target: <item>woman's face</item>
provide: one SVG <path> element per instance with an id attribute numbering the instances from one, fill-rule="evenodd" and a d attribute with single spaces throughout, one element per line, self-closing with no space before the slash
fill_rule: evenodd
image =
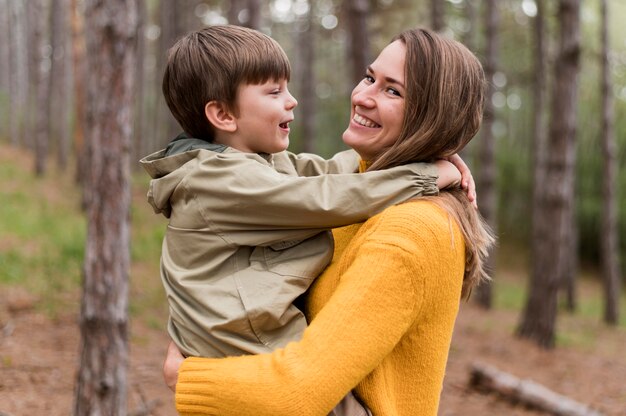
<path id="1" fill-rule="evenodd" d="M 406 90 L 405 85 L 405 66 L 406 48 L 402 41 L 398 40 L 385 47 L 374 62 L 367 69 L 365 77 L 354 89 L 351 96 L 351 117 L 349 125 L 343 134 L 343 141 L 358 152 L 363 160 L 371 161 L 385 149 L 394 144 L 400 133 L 403 121 Z"/>

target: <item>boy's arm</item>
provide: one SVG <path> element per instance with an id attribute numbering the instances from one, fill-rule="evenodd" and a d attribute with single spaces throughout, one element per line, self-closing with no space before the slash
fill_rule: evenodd
<path id="1" fill-rule="evenodd" d="M 201 163 L 185 180 L 186 194 L 195 196 L 192 201 L 206 222 L 215 232 L 227 234 L 235 243 L 247 245 L 264 245 L 291 238 L 299 238 L 305 230 L 331 228 L 363 221 L 390 206 L 420 195 L 431 195 L 439 193 L 436 184 L 438 176 L 437 168 L 431 164 L 411 164 L 390 169 L 359 174 L 333 174 L 310 177 L 300 177 L 281 174 L 269 167 L 250 159 L 240 158 L 218 157 L 208 167 Z M 258 241 L 259 234 L 265 235 L 266 241 Z"/>
<path id="2" fill-rule="evenodd" d="M 294 154 L 287 151 L 275 156 L 276 166 L 278 170 L 287 172 L 289 169 L 281 169 L 282 165 L 285 161 L 296 170 L 297 176 L 315 176 L 323 174 L 348 173 L 353 173 L 358 172 L 360 157 L 354 150 L 349 150 L 338 153 L 328 160 L 314 154 L 306 153 Z M 471 201 L 475 201 L 475 185 L 469 168 L 459 156 L 456 154 L 445 159 L 442 159 L 435 162 L 438 172 L 439 177 L 437 181 L 437 187 L 440 189 L 461 185 L 463 189 L 467 190 L 468 197 Z"/>
<path id="3" fill-rule="evenodd" d="M 474 207 L 474 208 L 478 208 L 477 204 L 477 200 L 476 187 L 473 177 L 469 168 L 458 154 L 453 155 L 448 157 L 447 160 L 452 163 L 461 174 L 461 185 L 462 189 L 466 190 L 468 198 Z M 442 186 L 438 188 L 443 189 Z"/>
<path id="4" fill-rule="evenodd" d="M 459 186 L 462 180 L 462 175 L 459 169 L 451 162 L 447 160 L 439 159 L 434 164 L 438 172 L 438 177 L 436 183 L 438 189 L 442 189 L 455 187 Z"/>
<path id="5" fill-rule="evenodd" d="M 298 176 L 315 176 L 324 174 L 347 173 L 354 173 L 358 171 L 360 156 L 353 150 L 346 150 L 336 154 L 330 159 L 325 159 L 317 155 L 309 153 L 304 153 L 296 154 L 289 152 L 285 152 L 275 155 L 276 162 L 280 164 L 284 162 L 289 164 L 296 172 Z M 279 165 L 277 168 L 281 170 Z"/>

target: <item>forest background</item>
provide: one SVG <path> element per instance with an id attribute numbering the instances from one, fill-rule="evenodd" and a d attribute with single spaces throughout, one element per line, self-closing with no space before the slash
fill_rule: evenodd
<path id="1" fill-rule="evenodd" d="M 253 1 L 137 0 L 133 4 L 127 40 L 135 62 L 130 68 L 134 80 L 125 130 L 129 140 L 120 144 L 111 138 L 111 148 L 120 150 L 119 170 L 131 181 L 129 244 L 121 236 L 116 245 L 129 252 L 128 273 L 121 272 L 121 279 L 130 282 L 130 319 L 137 322 L 131 332 L 131 343 L 163 327 L 167 311 L 158 276 L 158 259 L 165 221 L 151 213 L 145 202 L 147 179 L 135 161 L 161 148 L 180 131 L 163 102 L 159 86 L 166 50 L 181 34 L 204 25 L 232 23 L 255 27 L 274 37 L 285 49 L 294 67 L 290 88 L 299 101 L 292 129 L 290 151 L 311 151 L 327 157 L 344 148 L 340 138 L 349 117 L 349 94 L 365 67 L 397 32 L 415 26 L 431 27 L 466 44 L 483 60 L 490 87 L 485 122 L 480 134 L 462 154 L 477 178 L 480 208 L 497 231 L 499 244 L 492 256 L 492 286 L 473 300 L 486 315 L 468 310 L 475 319 L 511 314 L 504 328 L 509 337 L 525 336 L 543 348 L 582 346 L 585 353 L 596 351 L 588 337 L 601 337 L 606 322 L 613 336 L 622 337 L 626 323 L 623 291 L 609 279 L 621 283 L 626 267 L 626 240 L 626 206 L 624 162 L 626 158 L 626 31 L 626 4 L 622 1 L 449 0 L 429 1 L 393 0 L 310 1 L 296 0 Z M 88 63 L 90 54 L 107 48 L 107 44 L 88 43 L 89 32 L 97 30 L 92 11 L 98 7 L 113 10 L 122 1 L 41 0 L 0 0 L 0 183 L 4 201 L 0 210 L 0 317 L 3 372 L 9 375 L 21 368 L 11 349 L 20 350 L 17 324 L 33 314 L 52 321 L 78 315 L 81 281 L 85 287 L 80 321 L 84 323 L 85 299 L 89 299 L 90 259 L 99 255 L 86 235 L 98 240 L 93 218 L 98 209 L 86 189 L 95 189 L 99 179 L 89 168 L 99 156 L 85 155 L 95 144 L 108 145 L 110 137 L 95 138 L 95 102 L 108 99 L 107 78 L 92 92 L 96 70 Z M 574 129 L 565 129 L 566 150 L 574 153 L 571 172 L 559 171 L 537 183 L 538 147 L 548 163 L 555 148 L 548 143 L 562 133 L 554 127 L 555 100 L 563 38 L 563 8 L 577 6 L 579 57 L 575 82 Z M 571 244 L 569 255 L 547 249 L 537 255 L 538 240 L 548 240 L 548 233 L 533 234 L 543 211 L 534 207 L 536 184 L 554 188 L 571 188 L 571 197 L 562 201 L 571 216 L 560 246 Z M 555 260 L 567 257 L 555 280 L 536 269 L 539 255 Z M 562 328 L 556 324 L 556 316 L 531 305 L 534 292 L 544 305 L 556 302 L 559 316 L 569 310 Z M 608 83 L 612 145 L 605 146 L 605 87 Z M 607 277 L 605 261 L 610 234 L 615 248 L 614 277 Z M 538 68 L 544 68 L 544 105 L 537 106 Z M 543 46 L 538 52 L 537 19 L 544 21 Z M 606 203 L 613 206 L 614 220 L 606 231 Z M 6 382 L 0 382 L 0 397 L 15 393 Z M 592 403 L 610 413 L 609 400 L 593 399 Z M 528 321 L 553 328 L 526 331 Z M 602 191 L 607 176 L 614 179 L 609 195 Z M 620 390 L 616 401 L 626 409 L 626 392 Z M 607 29 L 609 52 L 603 49 L 602 29 Z M 603 59 L 606 55 L 609 79 L 603 76 Z M 23 407 L 16 405 L 5 410 L 22 414 Z M 554 283 L 537 289 L 537 280 Z M 611 10 L 603 21 L 602 4 Z M 613 174 L 607 175 L 606 166 L 614 166 Z M 537 66 L 538 56 L 543 56 L 543 67 Z M 613 298 L 612 313 L 606 311 Z M 544 144 L 536 137 L 542 131 Z"/>

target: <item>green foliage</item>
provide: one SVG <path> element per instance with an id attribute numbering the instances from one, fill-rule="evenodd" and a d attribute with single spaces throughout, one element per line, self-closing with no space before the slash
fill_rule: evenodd
<path id="1" fill-rule="evenodd" d="M 133 227 L 133 235 L 131 249 L 131 261 L 151 261 L 155 259 L 154 253 L 159 253 L 161 249 L 161 244 L 165 230 L 165 220 L 160 226 L 153 221 L 144 221 L 143 218 L 146 213 L 144 208 L 134 204 L 131 208 L 131 220 Z"/>
<path id="2" fill-rule="evenodd" d="M 20 284 L 39 294 L 46 294 L 53 297 L 68 289 L 76 286 L 80 280 L 80 273 L 84 248 L 85 223 L 81 216 L 77 214 L 77 201 L 75 192 L 54 192 L 50 187 L 55 185 L 49 181 L 38 181 L 14 165 L 3 162 L 0 166 L 0 186 L 3 190 L 3 204 L 0 204 L 0 227 L 3 231 L 0 255 L 0 284 Z M 49 199 L 41 197 L 46 193 L 59 195 L 51 204 Z"/>
<path id="3" fill-rule="evenodd" d="M 517 310 L 521 311 L 523 309 L 526 298 L 526 282 L 518 279 L 514 280 L 510 279 L 499 279 L 493 282 L 495 289 L 494 294 L 494 305 L 496 309 Z"/>
<path id="4" fill-rule="evenodd" d="M 37 178 L 28 171 L 30 164 L 22 154 L 9 150 L 12 155 L 0 157 L 0 187 L 4 200 L 0 207 L 0 287 L 20 286 L 39 299 L 38 307 L 53 315 L 71 308 L 76 309 L 82 274 L 86 231 L 86 219 L 80 208 L 80 194 L 75 183 L 69 176 L 51 172 L 46 178 Z M 162 328 L 167 311 L 167 307 L 159 275 L 159 260 L 165 224 L 163 217 L 154 214 L 146 201 L 147 180 L 146 175 L 142 174 L 133 179 L 134 198 L 131 211 L 132 223 L 131 247 L 132 251 L 130 310 L 133 316 L 150 317 L 148 324 Z M 3 147 L 2 154 L 9 148 Z"/>
<path id="5" fill-rule="evenodd" d="M 556 337 L 558 346 L 579 348 L 597 352 L 598 350 L 597 338 L 599 333 L 603 331 L 622 331 L 626 329 L 626 310 L 621 307 L 618 326 L 617 328 L 610 327 L 601 323 L 604 309 L 600 287 L 588 278 L 579 280 L 578 289 L 580 293 L 578 307 L 574 314 L 566 313 L 563 306 L 563 313 L 560 314 Z M 626 294 L 622 294 L 621 301 L 622 306 L 626 300 Z M 622 346 L 612 346 L 620 351 Z M 603 348 L 611 347 L 603 344 Z"/>

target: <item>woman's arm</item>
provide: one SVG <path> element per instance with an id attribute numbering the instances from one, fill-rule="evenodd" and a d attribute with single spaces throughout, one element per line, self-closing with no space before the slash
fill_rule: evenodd
<path id="1" fill-rule="evenodd" d="M 349 391 L 384 359 L 404 335 L 419 313 L 423 298 L 423 285 L 416 284 L 415 277 L 424 278 L 420 262 L 429 257 L 429 246 L 404 237 L 401 230 L 409 228 L 414 231 L 423 227 L 410 216 L 389 224 L 385 221 L 376 224 L 376 233 L 359 247 L 354 261 L 341 277 L 341 282 L 328 302 L 308 327 L 301 340 L 271 354 L 220 359 L 187 358 L 181 366 L 176 393 L 177 409 L 181 414 L 224 415 L 324 415 Z M 409 213 L 416 208 L 410 207 L 402 212 Z M 442 229 L 447 230 L 447 222 Z"/>

